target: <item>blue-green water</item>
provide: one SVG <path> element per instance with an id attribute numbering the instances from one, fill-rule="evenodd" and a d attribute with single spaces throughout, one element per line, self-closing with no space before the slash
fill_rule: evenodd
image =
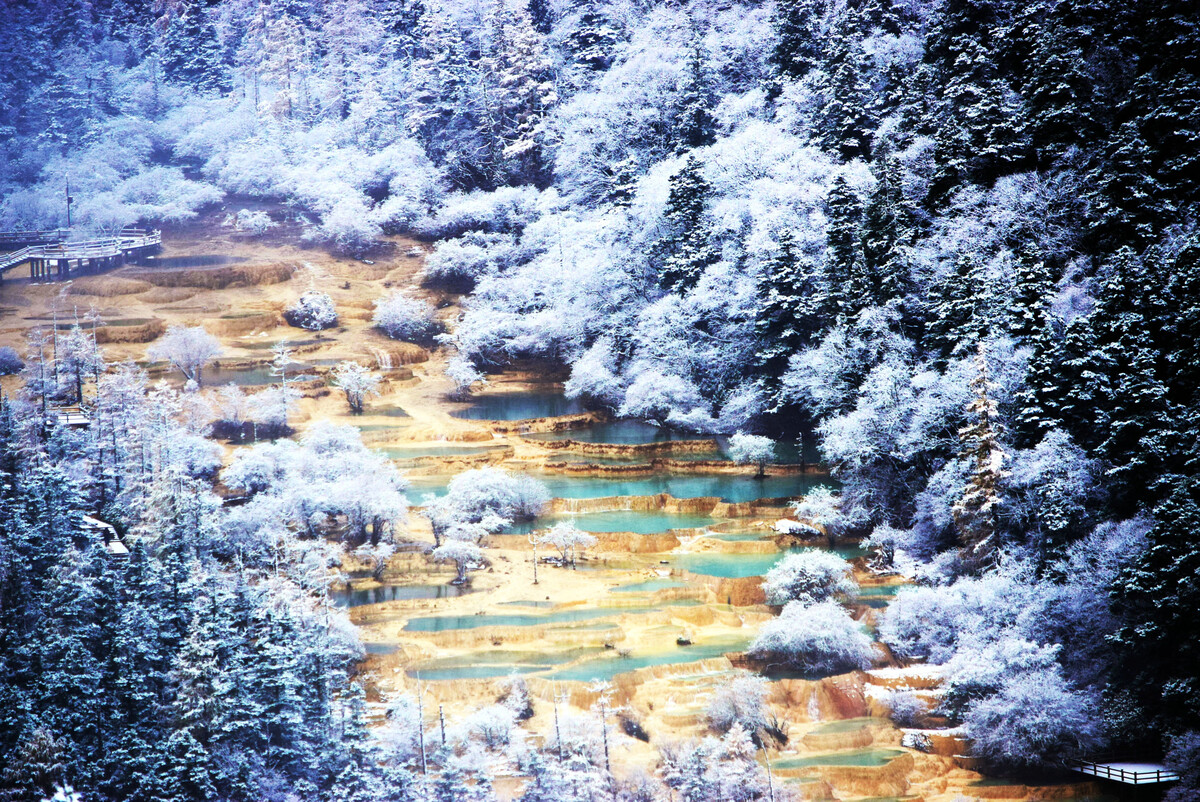
<path id="1" fill-rule="evenodd" d="M 207 366 L 203 371 L 202 377 L 205 387 L 214 387 L 226 385 L 231 383 L 241 386 L 253 386 L 264 385 L 281 381 L 280 377 L 272 376 L 270 365 L 260 365 L 255 367 L 239 368 L 232 368 Z M 289 375 L 289 382 L 300 377 Z"/>
<path id="2" fill-rule="evenodd" d="M 526 674 L 544 670 L 603 652 L 603 647 L 583 647 L 558 651 L 522 651 L 499 649 L 473 652 L 457 656 L 433 659 L 408 668 L 406 672 L 409 676 L 418 676 L 423 680 L 487 679 L 506 676 L 511 673 Z"/>
<path id="3" fill-rule="evenodd" d="M 455 417 L 473 420 L 488 420 L 509 421 L 568 415 L 587 411 L 581 401 L 568 399 L 560 393 L 536 392 L 516 392 L 483 394 L 472 397 L 470 407 L 450 413 Z"/>
<path id="4" fill-rule="evenodd" d="M 784 769 L 802 768 L 816 766 L 883 767 L 904 752 L 898 749 L 872 748 L 870 749 L 853 750 L 812 756 L 783 758 L 772 762 L 773 768 Z"/>
<path id="5" fill-rule="evenodd" d="M 619 674 L 649 667 L 691 662 L 719 657 L 729 652 L 743 651 L 750 642 L 750 637 L 735 637 L 718 638 L 688 646 L 673 645 L 665 650 L 643 654 L 634 653 L 626 657 L 611 653 L 548 673 L 545 678 L 553 680 L 594 682 L 610 680 Z"/>
<path id="6" fill-rule="evenodd" d="M 666 493 L 676 498 L 715 497 L 730 502 L 746 502 L 766 498 L 782 498 L 804 495 L 816 487 L 828 484 L 828 478 L 817 476 L 770 476 L 760 479 L 747 475 L 721 475 L 717 474 L 685 475 L 662 473 L 630 478 L 617 478 L 566 476 L 532 473 L 531 475 L 546 485 L 552 498 L 583 499 L 622 496 L 646 496 Z M 443 494 L 450 477 L 412 477 L 412 485 L 416 493 L 433 492 L 439 495 Z"/>
<path id="7" fill-rule="evenodd" d="M 672 554 L 665 557 L 671 568 L 688 571 L 692 573 L 721 578 L 743 578 L 765 575 L 787 552 L 762 554 L 708 553 Z M 864 553 L 857 547 L 845 547 L 831 550 L 845 559 L 851 559 Z"/>
<path id="8" fill-rule="evenodd" d="M 619 585 L 610 589 L 610 592 L 619 593 L 648 593 L 668 589 L 686 587 L 689 583 L 679 580 L 660 578 Z"/>
<path id="9" fill-rule="evenodd" d="M 414 632 L 440 632 L 493 626 L 497 627 L 506 626 L 517 627 L 575 623 L 628 614 L 639 614 L 657 611 L 669 606 L 693 606 L 700 603 L 694 600 L 675 600 L 662 605 L 621 607 L 584 607 L 543 614 L 495 614 L 460 616 L 435 616 L 415 618 L 408 621 L 402 629 Z"/>
<path id="10" fill-rule="evenodd" d="M 769 539 L 771 533 L 768 531 L 760 531 L 758 532 L 726 533 L 720 532 L 709 532 L 706 536 L 710 538 L 727 542 L 748 542 Z"/>
<path id="11" fill-rule="evenodd" d="M 390 601 L 403 600 L 454 598 L 470 592 L 469 588 L 446 584 L 419 584 L 415 585 L 385 585 L 371 588 L 344 590 L 331 594 L 339 607 L 353 607 Z"/>
<path id="12" fill-rule="evenodd" d="M 473 456 L 503 449 L 503 446 L 488 446 L 416 445 L 414 446 L 393 446 L 377 449 L 392 459 L 412 459 L 426 457 L 457 456 Z"/>
<path id="13" fill-rule="evenodd" d="M 571 515 L 567 514 L 542 516 L 534 521 L 519 523 L 505 529 L 506 533 L 523 534 L 546 529 L 562 521 L 570 521 L 583 531 L 596 533 L 617 532 L 630 532 L 638 534 L 654 534 L 672 529 L 699 528 L 714 524 L 719 520 L 709 516 L 692 514 L 675 514 L 659 511 L 618 510 L 614 511 Z"/>
<path id="14" fill-rule="evenodd" d="M 703 435 L 654 425 L 640 420 L 630 419 L 623 419 L 613 421 L 598 423 L 585 427 L 556 432 L 536 433 L 524 435 L 529 440 L 573 440 L 578 442 L 632 445 L 679 440 L 705 439 Z"/>

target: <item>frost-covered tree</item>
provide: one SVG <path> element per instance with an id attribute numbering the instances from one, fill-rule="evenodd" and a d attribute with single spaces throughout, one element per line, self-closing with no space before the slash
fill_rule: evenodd
<path id="1" fill-rule="evenodd" d="M 413 342 L 421 342 L 427 340 L 437 328 L 433 307 L 427 302 L 396 292 L 375 302 L 376 308 L 372 321 L 390 338 Z"/>
<path id="2" fill-rule="evenodd" d="M 366 397 L 379 394 L 380 377 L 358 362 L 350 361 L 342 361 L 333 368 L 330 375 L 330 382 L 332 386 L 342 391 L 352 412 L 359 414 L 363 413 Z"/>
<path id="3" fill-rule="evenodd" d="M 538 538 L 538 543 L 551 546 L 559 552 L 561 565 L 565 566 L 569 564 L 574 567 L 579 552 L 583 552 L 597 543 L 597 538 L 579 529 L 573 522 L 563 521 L 554 525 L 544 534 Z"/>
<path id="4" fill-rule="evenodd" d="M 810 604 L 831 600 L 853 599 L 858 594 L 858 584 L 854 580 L 852 566 L 845 560 L 829 552 L 813 549 L 806 549 L 788 555 L 768 571 L 764 578 L 763 588 L 770 603 L 781 605 L 794 601 Z"/>
<path id="5" fill-rule="evenodd" d="M 769 664 L 781 664 L 816 675 L 828 675 L 869 667 L 875 656 L 875 650 L 870 637 L 842 606 L 832 601 L 807 604 L 802 601 L 793 601 L 785 605 L 779 617 L 763 625 L 748 652 L 754 658 Z"/>
<path id="6" fill-rule="evenodd" d="M 223 353 L 223 349 L 217 339 L 202 327 L 191 327 L 171 326 L 163 337 L 148 349 L 148 355 L 151 359 L 167 361 L 189 381 L 193 381 L 199 386 L 203 385 L 203 369 L 206 364 Z"/>
<path id="7" fill-rule="evenodd" d="M 728 454 L 730 459 L 740 464 L 753 464 L 757 466 L 757 476 L 765 475 L 766 465 L 775 459 L 775 441 L 771 438 L 759 435 L 747 434 L 739 431 L 730 437 L 728 444 Z"/>

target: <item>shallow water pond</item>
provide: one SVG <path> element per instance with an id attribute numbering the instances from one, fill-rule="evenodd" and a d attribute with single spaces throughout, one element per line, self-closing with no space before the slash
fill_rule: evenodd
<path id="1" fill-rule="evenodd" d="M 402 629 L 412 632 L 437 632 L 490 627 L 510 626 L 515 627 L 576 623 L 629 614 L 639 614 L 653 612 L 672 606 L 694 606 L 700 603 L 694 600 L 675 600 L 663 605 L 650 606 L 646 605 L 626 607 L 583 607 L 541 614 L 498 614 L 420 617 L 409 620 Z"/>
<path id="2" fill-rule="evenodd" d="M 701 553 L 673 554 L 665 557 L 671 568 L 688 571 L 692 573 L 721 578 L 744 578 L 764 575 L 781 559 L 790 551 L 798 551 L 798 548 L 779 552 L 762 554 L 714 553 Z M 862 555 L 863 551 L 857 547 L 846 547 L 830 550 L 843 558 L 849 560 Z"/>
<path id="3" fill-rule="evenodd" d="M 660 578 L 619 585 L 610 589 L 610 592 L 619 593 L 649 593 L 667 589 L 687 587 L 688 583 L 684 581 L 664 578 Z"/>
<path id="4" fill-rule="evenodd" d="M 426 457 L 459 456 L 473 456 L 501 450 L 503 446 L 489 446 L 440 445 L 424 444 L 426 445 L 400 446 L 392 446 L 375 449 L 383 452 L 391 459 L 412 459 Z"/>
<path id="5" fill-rule="evenodd" d="M 539 651 L 496 649 L 472 652 L 462 655 L 429 660 L 407 668 L 406 675 L 427 680 L 484 679 L 502 677 L 512 673 L 528 674 L 589 657 L 604 651 L 603 647 L 582 647 L 574 649 Z"/>
<path id="6" fill-rule="evenodd" d="M 640 420 L 622 419 L 614 421 L 595 423 L 585 427 L 555 432 L 523 434 L 526 439 L 551 441 L 568 440 L 589 443 L 603 443 L 627 445 L 634 445 L 666 441 L 704 439 L 703 435 L 654 425 Z"/>
<path id="7" fill-rule="evenodd" d="M 688 646 L 679 646 L 672 643 L 670 647 L 659 651 L 643 653 L 635 652 L 628 657 L 621 657 L 610 650 L 608 654 L 551 672 L 545 679 L 589 682 L 610 680 L 617 675 L 648 667 L 686 663 L 723 656 L 727 653 L 745 650 L 750 641 L 749 635 L 715 638 Z"/>
<path id="8" fill-rule="evenodd" d="M 706 515 L 686 514 L 676 514 L 659 511 L 618 510 L 614 511 L 572 515 L 568 514 L 542 516 L 533 521 L 517 523 L 506 529 L 506 533 L 523 534 L 546 529 L 562 521 L 572 522 L 581 530 L 594 533 L 621 532 L 630 532 L 638 534 L 652 534 L 664 532 L 671 529 L 700 528 L 714 524 L 719 520 Z"/>
<path id="9" fill-rule="evenodd" d="M 802 768 L 816 766 L 884 767 L 891 761 L 904 753 L 902 749 L 872 748 L 830 753 L 819 755 L 783 758 L 772 762 L 773 768 L 784 769 Z"/>
<path id="10" fill-rule="evenodd" d="M 331 594 L 339 607 L 352 607 L 401 600 L 456 598 L 470 592 L 471 588 L 447 584 L 417 584 L 413 585 L 385 585 L 368 588 L 344 590 Z"/>
<path id="11" fill-rule="evenodd" d="M 171 256 L 165 257 L 157 256 L 147 257 L 142 266 L 147 268 L 170 269 L 181 269 L 215 267 L 245 262 L 247 258 L 224 255 L 191 255 L 189 256 Z"/>
<path id="12" fill-rule="evenodd" d="M 471 399 L 470 406 L 450 413 L 455 417 L 472 420 L 486 420 L 509 421 L 577 414 L 587 410 L 581 401 L 567 398 L 560 392 L 529 391 L 525 392 L 483 394 L 475 396 Z"/>
<path id="13" fill-rule="evenodd" d="M 647 496 L 665 493 L 677 498 L 714 497 L 730 502 L 744 502 L 767 498 L 784 498 L 804 495 L 816 487 L 829 484 L 828 478 L 820 476 L 770 476 L 760 479 L 747 475 L 704 474 L 691 476 L 663 473 L 625 479 L 579 476 L 565 476 L 542 473 L 529 473 L 544 484 L 553 498 L 582 499 L 622 496 Z M 442 476 L 412 477 L 413 489 L 443 495 L 450 477 Z"/>

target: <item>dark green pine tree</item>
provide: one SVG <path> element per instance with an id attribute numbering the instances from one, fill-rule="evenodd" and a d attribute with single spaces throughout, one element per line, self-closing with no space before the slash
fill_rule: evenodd
<path id="1" fill-rule="evenodd" d="M 374 14 L 389 35 L 410 40 L 416 35 L 420 21 L 426 10 L 424 0 L 375 0 Z"/>
<path id="2" fill-rule="evenodd" d="M 600 71 L 607 69 L 611 65 L 614 55 L 614 49 L 618 41 L 618 34 L 601 7 L 593 0 L 588 0 L 577 5 L 578 21 L 566 38 L 565 45 L 575 62 L 589 70 Z"/>
<path id="3" fill-rule="evenodd" d="M 778 381 L 786 369 L 790 356 L 800 350 L 809 340 L 818 325 L 819 312 L 823 304 L 815 285 L 813 268 L 798 250 L 790 231 L 785 230 L 779 234 L 779 252 L 766 266 L 758 286 L 758 304 L 755 320 L 755 333 L 758 340 L 757 359 L 769 396 L 774 398 L 778 390 Z"/>
<path id="4" fill-rule="evenodd" d="M 700 163 L 693 155 L 689 155 L 682 169 L 671 178 L 668 200 L 664 216 L 671 233 L 658 242 L 656 249 L 659 261 L 659 286 L 668 291 L 683 292 L 695 286 L 705 268 L 717 262 L 720 257 L 712 243 L 711 231 L 705 215 L 711 188 L 701 174 Z"/>
<path id="5" fill-rule="evenodd" d="M 1048 431 L 1065 425 L 1063 406 L 1063 389 L 1068 376 L 1062 340 L 1055 333 L 1049 322 L 1043 322 L 1041 327 L 1030 333 L 1025 339 L 1032 350 L 1025 379 L 1018 393 L 1018 405 L 1014 429 L 1017 439 L 1017 444 L 1023 447 L 1031 447 L 1039 443 Z"/>
<path id="6" fill-rule="evenodd" d="M 886 158 L 883 163 L 878 183 L 865 208 L 862 225 L 862 251 L 866 275 L 872 277 L 872 284 L 875 291 L 871 303 L 878 306 L 901 304 L 910 289 L 910 274 L 904 248 L 911 244 L 914 234 L 913 216 L 904 196 L 899 164 L 893 158 Z"/>
<path id="7" fill-rule="evenodd" d="M 701 50 L 701 41 L 693 39 L 689 51 L 686 80 L 680 94 L 673 137 L 677 153 L 712 144 L 715 140 L 716 124 L 711 112 L 715 102 L 715 96 L 705 64 L 706 59 Z"/>
<path id="8" fill-rule="evenodd" d="M 1194 670 L 1200 659 L 1200 584 L 1194 580 L 1200 573 L 1200 544 L 1195 535 L 1200 529 L 1200 477 L 1174 475 L 1162 480 L 1167 497 L 1153 509 L 1154 525 L 1149 535 L 1149 547 L 1121 572 L 1113 590 L 1114 609 L 1125 623 L 1113 638 L 1118 650 L 1118 671 L 1110 686 L 1116 698 L 1127 697 L 1145 716 L 1121 723 L 1134 738 L 1153 738 L 1195 727 L 1200 717 L 1200 675 Z"/>
<path id="9" fill-rule="evenodd" d="M 927 294 L 926 342 L 937 356 L 937 362 L 942 366 L 952 357 L 969 353 L 988 331 L 986 291 L 988 280 L 979 261 L 970 255 L 965 254 L 956 258 L 954 270 L 933 283 Z"/>
<path id="10" fill-rule="evenodd" d="M 607 195 L 607 200 L 614 208 L 629 208 L 636 193 L 638 179 L 640 175 L 640 167 L 636 156 L 632 155 L 610 166 L 608 170 L 608 179 L 609 189 Z"/>
<path id="11" fill-rule="evenodd" d="M 62 742 L 46 729 L 38 727 L 21 733 L 16 746 L 0 765 L 0 799 L 4 802 L 25 802 L 49 799 L 54 795 L 56 787 L 64 783 L 66 770 L 63 753 Z"/>
<path id="12" fill-rule="evenodd" d="M 864 204 L 840 175 L 835 181 L 827 201 L 828 213 L 827 244 L 825 264 L 825 289 L 823 294 L 827 300 L 829 317 L 843 320 L 852 316 L 869 304 L 872 297 L 870 282 L 867 275 L 862 247 L 861 229 Z"/>
<path id="13" fill-rule="evenodd" d="M 772 21 L 776 36 L 774 47 L 771 54 L 771 61 L 777 72 L 784 80 L 795 80 L 801 78 L 820 63 L 824 47 L 824 38 L 822 29 L 823 19 L 827 10 L 826 0 L 782 0 L 776 3 Z"/>
<path id="14" fill-rule="evenodd" d="M 1165 360 L 1164 378 L 1167 384 L 1170 402 L 1193 418 L 1191 425 L 1181 427 L 1183 431 L 1191 431 L 1200 436 L 1200 427 L 1196 426 L 1196 417 L 1200 415 L 1200 361 L 1195 356 L 1200 353 L 1200 236 L 1193 236 L 1172 260 L 1164 295 L 1168 313 L 1162 316 L 1162 340 Z M 1176 470 L 1196 470 L 1197 465 L 1184 465 Z M 1186 452 L 1193 455 L 1197 450 L 1192 446 Z"/>
<path id="15" fill-rule="evenodd" d="M 215 27 L 205 6 L 199 0 L 195 0 L 182 8 L 180 14 L 172 18 L 165 32 L 163 46 L 164 53 L 163 68 L 168 78 L 179 83 L 187 84 L 203 92 L 224 92 L 229 90 L 232 83 Z"/>
<path id="16" fill-rule="evenodd" d="M 528 9 L 534 29 L 543 35 L 549 35 L 553 30 L 557 20 L 550 0 L 529 0 Z"/>
<path id="17" fill-rule="evenodd" d="M 1092 371 L 1084 377 L 1092 379 L 1098 409 L 1095 423 L 1100 440 L 1099 451 L 1110 464 L 1109 474 L 1117 483 L 1116 497 L 1133 506 L 1142 500 L 1127 494 L 1140 494 L 1162 467 L 1172 450 L 1178 447 L 1180 434 L 1174 430 L 1165 384 L 1160 378 L 1157 349 L 1151 325 L 1154 320 L 1155 295 L 1160 291 L 1159 277 L 1128 249 L 1124 249 L 1107 265 L 1097 307 L 1092 317 L 1096 343 L 1091 357 Z"/>
<path id="18" fill-rule="evenodd" d="M 856 158 L 870 158 L 873 133 L 878 125 L 877 110 L 878 105 L 869 77 L 872 68 L 868 57 L 860 45 L 863 36 L 861 15 L 851 12 L 839 30 L 830 39 L 824 58 L 828 71 L 824 102 L 817 116 L 817 129 L 820 140 L 827 150 L 838 152 L 846 162 Z"/>
<path id="19" fill-rule="evenodd" d="M 1011 305 L 1011 331 L 1017 337 L 1027 341 L 1036 337 L 1046 327 L 1048 306 L 1055 290 L 1055 278 L 1052 270 L 1028 248 L 1019 248 L 1015 255 L 1016 283 Z"/>

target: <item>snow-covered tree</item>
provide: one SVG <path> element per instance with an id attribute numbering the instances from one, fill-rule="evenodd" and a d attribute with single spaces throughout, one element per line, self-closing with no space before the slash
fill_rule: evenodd
<path id="1" fill-rule="evenodd" d="M 766 465 L 774 459 L 775 453 L 775 441 L 771 438 L 759 435 L 746 434 L 739 431 L 730 437 L 728 444 L 728 453 L 731 460 L 740 464 L 753 464 L 757 466 L 759 477 L 765 474 Z"/>
<path id="2" fill-rule="evenodd" d="M 850 563 L 832 553 L 814 549 L 806 549 L 788 555 L 768 571 L 764 578 L 763 588 L 769 603 L 783 605 L 793 601 L 810 604 L 832 600 L 852 599 L 857 596 L 858 590 Z"/>
<path id="3" fill-rule="evenodd" d="M 538 543 L 551 546 L 559 552 L 561 565 L 565 566 L 569 564 L 575 566 L 578 552 L 583 552 L 597 543 L 597 538 L 579 529 L 572 521 L 563 521 L 554 525 L 544 534 L 538 538 Z"/>
<path id="4" fill-rule="evenodd" d="M 380 377 L 358 362 L 348 360 L 338 363 L 332 370 L 330 376 L 330 382 L 332 386 L 343 391 L 351 411 L 358 414 L 363 412 L 365 400 L 368 396 L 379 395 Z"/>
<path id="5" fill-rule="evenodd" d="M 337 324 L 338 318 L 334 303 L 331 297 L 326 293 L 310 289 L 304 293 L 295 301 L 284 310 L 284 317 L 291 325 L 313 331 L 317 331 L 333 327 Z"/>
<path id="6" fill-rule="evenodd" d="M 173 325 L 157 342 L 148 349 L 148 355 L 151 359 L 167 361 L 189 381 L 193 381 L 199 386 L 203 385 L 203 369 L 206 364 L 223 353 L 223 349 L 217 339 L 200 326 L 188 328 Z"/>
<path id="7" fill-rule="evenodd" d="M 437 328 L 434 309 L 429 303 L 408 296 L 399 292 L 395 292 L 390 295 L 375 302 L 376 308 L 373 318 L 375 325 L 391 338 L 413 342 L 421 342 L 427 340 Z"/>
<path id="8" fill-rule="evenodd" d="M 869 667 L 876 655 L 871 638 L 843 607 L 831 600 L 806 605 L 803 601 L 793 601 L 785 605 L 779 617 L 763 625 L 749 650 L 751 656 L 768 663 L 779 663 L 817 675 L 827 675 Z"/>

